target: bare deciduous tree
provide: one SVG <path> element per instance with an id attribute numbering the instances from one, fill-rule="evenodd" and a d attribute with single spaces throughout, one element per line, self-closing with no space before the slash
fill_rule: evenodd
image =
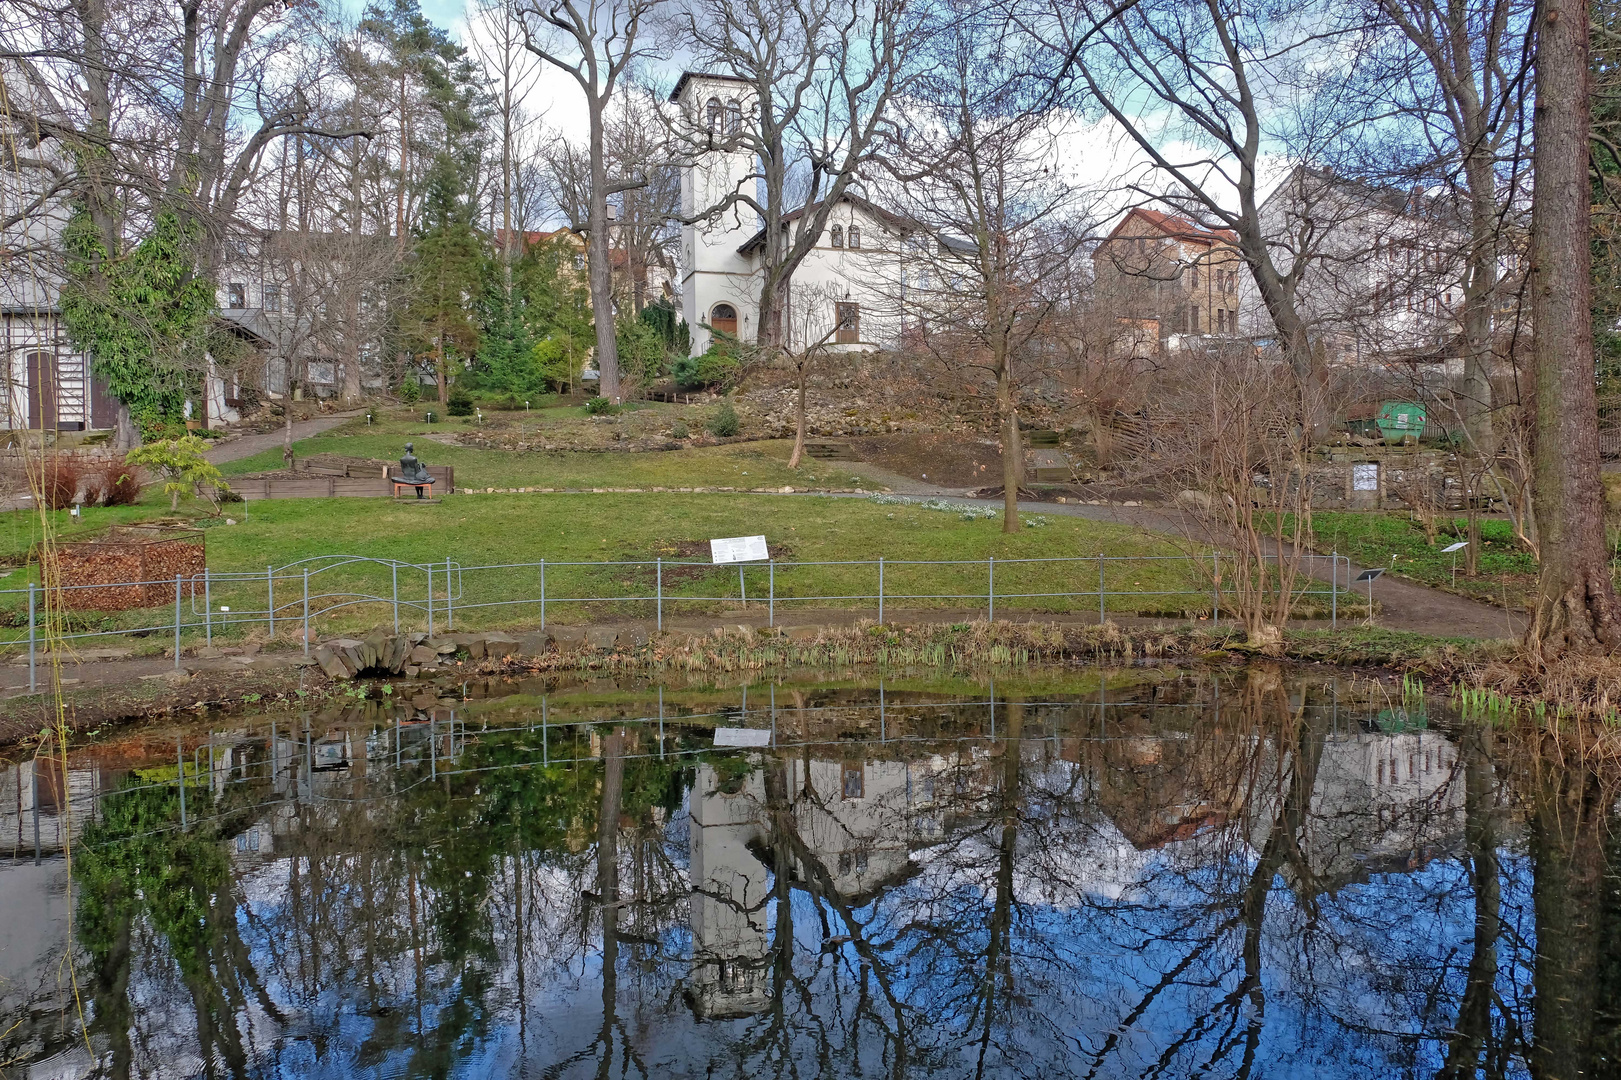
<path id="1" fill-rule="evenodd" d="M 638 177 L 610 178 L 608 152 L 609 107 L 642 61 L 658 56 L 669 44 L 659 40 L 656 25 L 662 0 L 517 0 L 527 49 L 574 79 L 584 98 L 588 121 L 585 225 L 588 247 L 588 271 L 596 334 L 596 356 L 602 395 L 617 403 L 621 397 L 611 276 L 609 198 L 644 182 Z"/>

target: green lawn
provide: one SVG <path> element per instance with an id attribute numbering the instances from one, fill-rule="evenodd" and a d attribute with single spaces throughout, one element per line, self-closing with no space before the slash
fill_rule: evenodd
<path id="1" fill-rule="evenodd" d="M 389 422 L 368 431 L 363 419 L 293 445 L 299 458 L 325 453 L 392 461 L 402 456 L 404 443 L 413 440 L 418 457 L 429 464 L 454 466 L 457 485 L 470 488 L 716 487 L 748 488 L 794 486 L 850 487 L 874 485 L 844 463 L 807 460 L 798 471 L 786 468 L 792 443 L 784 440 L 748 442 L 666 451 L 634 452 L 561 452 L 501 450 L 446 444 L 432 436 L 446 434 L 446 426 Z M 282 451 L 274 449 L 221 466 L 227 477 L 282 468 Z"/>
<path id="2" fill-rule="evenodd" d="M 1461 517 L 1444 526 L 1435 544 L 1430 546 L 1417 522 L 1408 520 L 1406 513 L 1314 512 L 1312 519 L 1318 550 L 1335 550 L 1366 567 L 1388 567 L 1391 571 L 1430 586 L 1453 589 L 1453 554 L 1442 554 L 1443 548 L 1467 536 L 1467 520 Z M 1521 608 L 1535 585 L 1537 569 L 1534 559 L 1515 542 L 1509 522 L 1489 518 L 1482 521 L 1482 547 L 1479 553 L 1479 576 L 1470 579 L 1463 571 L 1463 552 L 1458 553 L 1455 591 L 1502 606 L 1506 594 L 1509 605 Z"/>
<path id="3" fill-rule="evenodd" d="M 957 514 L 855 498 L 646 494 L 642 495 L 456 495 L 434 506 L 361 499 L 263 501 L 227 506 L 238 525 L 205 519 L 213 606 L 229 605 L 234 615 L 266 608 L 265 568 L 335 554 L 461 566 L 454 588 L 457 626 L 538 626 L 539 605 L 478 607 L 540 597 L 540 560 L 547 560 L 547 622 L 652 616 L 659 573 L 653 565 L 602 567 L 603 561 L 708 560 L 708 538 L 763 532 L 780 563 L 886 559 L 884 591 L 888 608 L 983 606 L 993 557 L 998 611 L 1094 611 L 1097 605 L 1098 553 L 1133 558 L 1103 563 L 1109 611 L 1123 614 L 1196 612 L 1210 602 L 1204 577 L 1179 560 L 1149 561 L 1142 557 L 1178 554 L 1167 542 L 1127 526 L 1064 517 L 1006 536 L 998 519 L 964 520 Z M 780 619 L 809 607 L 871 606 L 878 587 L 875 566 L 779 566 L 774 574 L 757 564 L 746 571 L 749 600 L 762 601 L 774 586 Z M 352 603 L 355 594 L 391 598 L 395 584 L 388 568 L 370 562 L 323 570 L 316 563 L 310 587 L 318 632 L 352 631 L 391 620 L 388 603 Z M 736 568 L 664 566 L 665 616 L 717 613 L 736 606 L 740 592 Z M 279 572 L 275 585 L 279 619 L 302 619 L 303 566 Z M 160 623 L 173 618 L 171 610 L 73 617 L 83 629 Z M 26 637 L 21 597 L 0 597 L 0 639 Z M 420 604 L 426 600 L 427 575 L 415 566 L 398 571 L 399 596 Z M 436 627 L 444 626 L 444 574 L 435 572 Z M 628 598 L 586 605 L 559 599 L 582 595 Z M 27 523 L 7 519 L 0 535 L 25 536 Z M 185 621 L 201 621 L 201 598 L 186 604 Z M 968 560 L 960 565 L 907 565 L 899 560 Z M 1020 564 L 1007 560 L 1062 557 L 1088 561 Z M 407 611 L 402 623 L 425 626 L 425 611 Z M 514 562 L 529 565 L 501 570 L 465 569 Z M 1014 595 L 1077 591 L 1076 597 Z M 0 586 L 26 585 L 23 572 Z M 1128 592 L 1167 592 L 1165 596 L 1117 595 Z M 909 594 L 957 594 L 911 600 Z"/>

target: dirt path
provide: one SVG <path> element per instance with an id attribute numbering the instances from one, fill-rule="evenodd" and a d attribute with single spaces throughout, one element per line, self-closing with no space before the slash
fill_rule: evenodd
<path id="1" fill-rule="evenodd" d="M 1519 637 L 1525 627 L 1525 615 L 1428 587 L 1388 573 L 1374 581 L 1373 596 L 1381 609 L 1375 623 L 1379 627 L 1442 636 L 1494 639 Z M 1022 510 L 1032 513 L 1082 517 L 1090 520 L 1111 521 L 1166 533 L 1182 535 L 1182 521 L 1175 510 L 1146 507 L 1075 505 L 1034 502 L 1020 504 Z M 1315 580 L 1330 581 L 1330 570 L 1326 560 L 1312 560 L 1308 571 Z M 1352 582 L 1365 568 L 1352 562 L 1349 575 Z M 1338 571 L 1342 587 L 1346 584 L 1344 565 Z M 1366 583 L 1351 586 L 1366 595 Z"/>
<path id="2" fill-rule="evenodd" d="M 282 448 L 285 436 L 284 430 L 278 429 L 272 432 L 244 436 L 211 448 L 207 452 L 208 459 L 216 464 L 243 459 L 267 450 Z M 292 426 L 292 437 L 294 442 L 321 434 L 338 426 L 360 413 L 356 412 L 346 412 L 295 422 Z"/>

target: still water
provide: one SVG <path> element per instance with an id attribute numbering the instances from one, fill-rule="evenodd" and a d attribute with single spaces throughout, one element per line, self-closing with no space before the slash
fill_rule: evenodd
<path id="1" fill-rule="evenodd" d="M 726 686 L 563 681 L 458 686 L 451 695 L 224 718 L 93 741 L 61 759 L 0 761 L 0 1077 L 1239 1077 L 1613 1076 L 1621 1041 L 1621 841 L 1614 776 L 1559 755 L 1558 743 L 1457 723 L 1418 702 L 1377 702 L 1336 681 L 1254 669 L 1238 676 L 1125 670 L 1041 673 L 987 682 L 833 679 Z"/>

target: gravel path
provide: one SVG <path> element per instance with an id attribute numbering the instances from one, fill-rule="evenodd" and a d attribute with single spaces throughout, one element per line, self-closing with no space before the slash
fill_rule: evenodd
<path id="1" fill-rule="evenodd" d="M 272 432 L 244 436 L 210 448 L 206 455 L 211 462 L 218 464 L 250 457 L 266 450 L 282 448 L 284 441 L 284 429 L 278 429 Z M 362 414 L 355 412 L 346 412 L 295 422 L 292 426 L 292 437 L 294 442 L 321 434 L 338 426 L 354 416 Z"/>

